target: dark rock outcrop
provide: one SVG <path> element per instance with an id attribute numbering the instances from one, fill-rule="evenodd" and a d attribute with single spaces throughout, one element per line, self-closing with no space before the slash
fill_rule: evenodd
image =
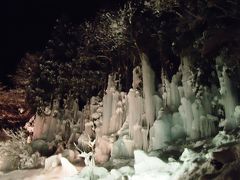
<path id="1" fill-rule="evenodd" d="M 37 139 L 39 140 L 35 140 L 31 142 L 31 145 L 33 152 L 39 152 L 42 156 L 46 156 L 48 157 L 52 155 L 56 152 L 57 148 L 55 144 L 54 143 L 54 142 L 49 143 L 41 139 Z"/>

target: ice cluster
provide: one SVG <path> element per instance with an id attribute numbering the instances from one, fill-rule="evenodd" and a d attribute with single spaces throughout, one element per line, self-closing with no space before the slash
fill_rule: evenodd
<path id="1" fill-rule="evenodd" d="M 95 159 L 97 163 L 103 163 L 107 161 L 111 158 L 115 159 L 120 158 L 128 158 L 134 156 L 134 150 L 143 150 L 147 152 L 160 149 L 167 147 L 170 142 L 181 140 L 195 140 L 212 136 L 216 134 L 221 130 L 233 129 L 240 124 L 240 107 L 238 104 L 234 88 L 222 56 L 217 57 L 215 69 L 209 76 L 214 76 L 218 79 L 219 83 L 213 83 L 209 86 L 205 86 L 198 84 L 198 79 L 202 73 L 200 69 L 195 69 L 193 73 L 192 60 L 187 56 L 181 57 L 181 64 L 175 75 L 170 80 L 163 74 L 157 79 L 161 79 L 161 83 L 156 88 L 155 81 L 155 74 L 146 55 L 143 52 L 140 57 L 142 67 L 137 66 L 133 71 L 133 77 L 132 88 L 127 92 L 122 92 L 117 89 L 117 82 L 119 82 L 114 74 L 109 75 L 107 88 L 104 95 L 103 100 L 94 96 L 82 112 L 78 110 L 78 105 L 76 101 L 72 100 L 69 107 L 65 109 L 63 120 L 60 120 L 54 116 L 54 108 L 50 113 L 46 110 L 45 114 L 52 114 L 44 118 L 37 117 L 35 123 L 33 138 L 37 139 L 40 135 L 45 134 L 49 140 L 56 139 L 56 134 L 63 139 L 67 139 L 69 143 L 73 142 L 77 142 L 78 147 L 84 150 L 93 150 Z M 91 149 L 85 144 L 95 138 L 95 150 Z M 71 122 L 67 119 L 73 119 Z"/>
<path id="2" fill-rule="evenodd" d="M 111 152 L 111 156 L 115 158 L 132 157 L 135 149 L 141 149 L 145 151 L 157 150 L 166 147 L 172 141 L 176 141 L 180 139 L 186 139 L 195 140 L 212 136 L 216 134 L 222 127 L 224 130 L 234 128 L 239 125 L 240 117 L 240 109 L 237 104 L 232 83 L 227 73 L 227 68 L 224 64 L 221 56 L 216 58 L 216 67 L 215 71 L 220 85 L 220 89 L 214 83 L 210 86 L 203 86 L 198 84 L 196 79 L 202 74 L 200 68 L 193 72 L 191 66 L 191 59 L 187 56 L 181 57 L 182 61 L 177 73 L 169 81 L 163 74 L 161 78 L 163 82 L 156 89 L 155 84 L 155 75 L 150 65 L 148 57 L 141 53 L 142 67 L 136 67 L 133 72 L 133 78 L 132 89 L 127 93 L 117 91 L 113 76 L 109 76 L 108 87 L 103 99 L 103 118 L 102 125 L 97 128 L 99 132 L 96 140 L 101 142 L 103 137 L 111 142 L 111 147 L 105 147 Z M 140 86 L 141 79 L 143 85 L 142 92 Z M 113 141 L 109 140 L 113 137 L 117 137 Z"/>

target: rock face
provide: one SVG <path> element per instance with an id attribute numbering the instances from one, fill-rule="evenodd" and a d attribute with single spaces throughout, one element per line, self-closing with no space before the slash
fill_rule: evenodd
<path id="1" fill-rule="evenodd" d="M 235 157 L 234 158 L 234 154 L 239 153 L 239 150 L 234 152 L 232 150 L 233 147 L 230 146 L 228 149 L 220 150 L 219 148 L 218 152 L 214 152 L 213 155 L 213 160 L 211 161 L 211 165 L 215 168 L 210 168 L 211 166 L 208 167 L 208 172 L 204 174 L 202 173 L 199 174 L 193 171 L 191 175 L 190 174 L 189 179 L 193 179 L 197 177 L 202 180 L 213 180 L 211 179 L 218 180 L 223 180 L 228 179 L 232 180 L 239 179 L 240 177 L 239 169 L 240 167 L 240 163 L 239 158 Z"/>
<path id="2" fill-rule="evenodd" d="M 213 179 L 218 180 L 222 180 L 229 179 L 233 180 L 236 179 L 240 179 L 240 171 L 239 173 L 240 166 L 240 162 L 239 160 L 234 162 L 233 162 L 224 167 L 223 168 L 220 174 Z"/>
<path id="3" fill-rule="evenodd" d="M 225 164 L 230 163 L 234 161 L 237 161 L 240 157 L 240 146 L 239 144 L 231 147 L 229 147 L 224 148 L 217 150 L 219 151 L 213 152 L 213 160 L 215 160 L 215 161 L 220 163 L 224 165 Z"/>
<path id="4" fill-rule="evenodd" d="M 31 142 L 31 145 L 33 152 L 38 152 L 43 156 L 50 156 L 54 154 L 57 148 L 54 144 L 49 143 L 43 140 L 39 139 L 40 140 L 35 140 Z"/>

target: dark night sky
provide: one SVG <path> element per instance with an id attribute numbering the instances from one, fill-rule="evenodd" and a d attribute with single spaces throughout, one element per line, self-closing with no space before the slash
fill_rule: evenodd
<path id="1" fill-rule="evenodd" d="M 50 37 L 52 28 L 54 26 L 56 18 L 60 17 L 64 15 L 68 16 L 71 21 L 78 23 L 82 21 L 86 18 L 93 17 L 99 9 L 104 8 L 112 8 L 124 0 L 88 0 L 84 1 L 78 0 L 66 0 L 62 1 L 56 0 L 7 0 L 6 4 L 3 7 L 3 15 L 4 19 L 2 25 L 3 23 L 4 33 L 2 34 L 4 37 L 3 46 L 5 47 L 1 53 L 0 68 L 0 81 L 5 79 L 6 74 L 13 72 L 19 60 L 23 57 L 26 52 L 30 51 L 37 51 L 43 49 L 46 42 Z"/>

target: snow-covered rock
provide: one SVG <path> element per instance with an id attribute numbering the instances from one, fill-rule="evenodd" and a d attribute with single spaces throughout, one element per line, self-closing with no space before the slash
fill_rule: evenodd
<path id="1" fill-rule="evenodd" d="M 91 118 L 95 120 L 100 118 L 101 116 L 101 114 L 99 113 L 94 113 L 90 116 L 93 117 Z"/>
<path id="2" fill-rule="evenodd" d="M 55 155 L 51 156 L 45 159 L 45 164 L 44 169 L 47 170 L 54 168 L 60 165 L 60 159 L 59 155 Z"/>
<path id="3" fill-rule="evenodd" d="M 108 137 L 104 136 L 99 138 L 98 139 L 96 143 L 95 154 L 95 160 L 96 162 L 101 164 L 107 162 L 109 160 L 111 153 L 112 147 L 112 143 Z"/>
<path id="4" fill-rule="evenodd" d="M 79 180 L 79 179 L 86 180 L 97 180 L 106 178 L 109 174 L 108 170 L 102 167 L 96 167 L 98 166 L 93 167 L 87 166 L 83 168 L 79 174 L 71 178 L 71 180 L 76 180 L 74 179 Z"/>
<path id="5" fill-rule="evenodd" d="M 171 179 L 177 180 L 178 177 L 174 177 L 173 174 L 180 169 L 181 164 L 177 162 L 173 162 L 167 163 L 156 157 L 151 157 L 145 154 L 146 153 L 140 150 L 136 150 L 134 153 L 135 160 L 134 171 L 135 169 L 135 174 L 130 178 L 131 180 L 144 179 L 152 180 L 156 179 L 167 180 L 173 180 Z"/>
<path id="6" fill-rule="evenodd" d="M 133 157 L 134 145 L 134 141 L 130 139 L 128 138 L 130 137 L 125 136 L 120 138 L 115 142 L 114 142 L 111 154 L 112 159 L 113 158 L 124 158 Z"/>
<path id="7" fill-rule="evenodd" d="M 233 142 L 237 141 L 236 140 L 234 136 L 228 134 L 227 135 L 225 131 L 221 131 L 213 138 L 212 142 L 216 147 L 217 145 L 217 147 L 222 145 L 225 144 Z"/>
<path id="8" fill-rule="evenodd" d="M 78 172 L 75 166 L 70 163 L 66 158 L 62 157 L 60 157 L 60 161 L 62 166 L 62 170 L 64 174 L 64 176 L 72 176 L 78 173 Z"/>

